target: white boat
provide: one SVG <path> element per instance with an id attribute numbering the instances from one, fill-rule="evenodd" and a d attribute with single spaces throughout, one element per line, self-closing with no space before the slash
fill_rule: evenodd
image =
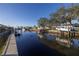
<path id="1" fill-rule="evenodd" d="M 15 30 L 15 36 L 20 36 L 21 34 L 21 30 Z"/>

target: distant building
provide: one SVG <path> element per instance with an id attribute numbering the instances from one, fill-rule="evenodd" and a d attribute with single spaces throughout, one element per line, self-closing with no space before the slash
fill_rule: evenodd
<path id="1" fill-rule="evenodd" d="M 71 23 L 74 24 L 79 24 L 79 17 L 76 18 L 71 20 Z"/>
<path id="2" fill-rule="evenodd" d="M 74 27 L 79 27 L 79 19 L 73 19 L 71 22 Z"/>

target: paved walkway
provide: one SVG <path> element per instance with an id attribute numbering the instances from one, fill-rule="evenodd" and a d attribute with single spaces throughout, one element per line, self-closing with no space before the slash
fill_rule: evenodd
<path id="1" fill-rule="evenodd" d="M 5 57 L 6 56 L 17 56 L 18 54 L 17 50 L 16 41 L 14 34 L 11 34 L 8 39 L 8 42 L 4 52 Z"/>

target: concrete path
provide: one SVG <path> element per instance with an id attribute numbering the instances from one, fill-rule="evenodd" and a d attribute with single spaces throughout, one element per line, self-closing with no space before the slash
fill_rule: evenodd
<path id="1" fill-rule="evenodd" d="M 4 52 L 4 56 L 17 56 L 18 55 L 16 43 L 16 39 L 14 35 L 15 34 L 11 34 L 8 39 L 8 42 Z"/>

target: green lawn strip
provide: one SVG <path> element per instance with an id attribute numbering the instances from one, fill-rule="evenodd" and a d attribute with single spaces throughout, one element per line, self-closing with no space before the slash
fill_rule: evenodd
<path id="1" fill-rule="evenodd" d="M 1 55 L 4 49 L 5 45 L 5 44 L 1 47 L 0 48 L 0 55 Z"/>
<path id="2" fill-rule="evenodd" d="M 1 55 L 3 48 L 4 47 L 0 47 L 0 55 Z"/>
<path id="3" fill-rule="evenodd" d="M 0 47 L 0 55 L 1 55 L 6 45 L 7 41 L 7 40 L 3 42 Z M 8 37 L 5 38 L 8 39 Z"/>

